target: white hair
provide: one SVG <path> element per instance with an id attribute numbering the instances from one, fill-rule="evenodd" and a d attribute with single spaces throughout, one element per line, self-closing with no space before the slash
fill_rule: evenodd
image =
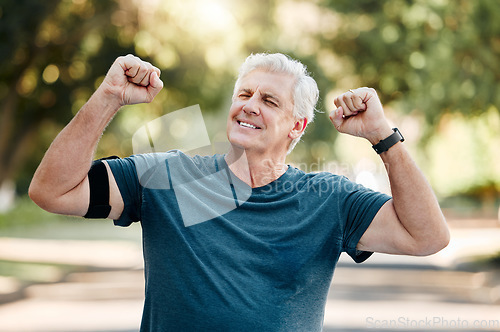
<path id="1" fill-rule="evenodd" d="M 286 55 L 279 53 L 270 54 L 266 53 L 259 53 L 248 56 L 240 68 L 238 77 L 235 84 L 233 98 L 235 97 L 240 87 L 242 79 L 251 72 L 258 69 L 273 72 L 289 74 L 295 78 L 295 82 L 293 94 L 293 104 L 294 102 L 293 114 L 295 118 L 301 119 L 305 118 L 308 124 L 314 121 L 315 109 L 319 96 L 319 92 L 316 81 L 310 76 L 305 65 L 298 61 L 293 59 Z M 291 152 L 300 139 L 300 136 L 290 143 L 287 153 Z"/>

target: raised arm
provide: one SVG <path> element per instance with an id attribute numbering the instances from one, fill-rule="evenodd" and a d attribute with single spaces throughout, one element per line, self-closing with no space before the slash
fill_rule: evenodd
<path id="1" fill-rule="evenodd" d="M 444 248 L 449 243 L 449 232 L 445 220 L 433 191 L 423 175 L 414 162 L 402 143 L 397 143 L 387 151 L 380 154 L 387 171 L 393 198 L 380 209 L 369 227 L 360 240 L 357 247 L 360 250 L 393 254 L 424 255 L 432 254 Z M 336 110 L 330 112 L 330 119 L 339 132 L 366 138 L 373 145 L 394 133 L 384 115 L 382 106 L 375 90 L 368 88 L 359 88 L 345 93 L 335 99 Z"/>
<path id="2" fill-rule="evenodd" d="M 84 216 L 87 211 L 89 203 L 89 186 L 88 175 L 98 141 L 107 125 L 122 106 L 132 104 L 151 102 L 163 87 L 163 83 L 159 78 L 160 70 L 132 55 L 117 58 L 109 70 L 103 82 L 87 102 L 54 140 L 46 153 L 34 175 L 29 190 L 29 195 L 36 204 L 50 212 L 69 215 Z M 116 183 L 108 166 L 106 165 L 110 182 L 110 204 L 112 208 L 108 218 L 117 219 L 123 210 L 123 202 Z"/>

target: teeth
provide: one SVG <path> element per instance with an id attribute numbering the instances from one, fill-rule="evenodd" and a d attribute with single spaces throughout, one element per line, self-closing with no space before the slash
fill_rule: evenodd
<path id="1" fill-rule="evenodd" d="M 243 122 L 238 123 L 242 126 L 254 129 L 258 128 L 257 127 L 253 125 Z"/>

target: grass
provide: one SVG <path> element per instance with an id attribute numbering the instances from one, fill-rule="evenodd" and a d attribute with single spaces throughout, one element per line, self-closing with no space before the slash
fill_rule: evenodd
<path id="1" fill-rule="evenodd" d="M 496 254 L 489 256 L 484 259 L 485 264 L 495 269 L 500 269 L 500 252 L 497 252 Z"/>
<path id="2" fill-rule="evenodd" d="M 96 219 L 86 219 L 79 217 L 68 216 L 52 214 L 43 210 L 37 206 L 30 200 L 28 196 L 23 196 L 18 198 L 14 207 L 5 213 L 0 213 L 0 237 L 15 237 L 26 238 L 49 239 L 86 240 L 125 240 L 140 241 L 140 234 L 139 225 L 135 224 L 130 227 L 123 228 L 114 226 L 112 220 Z"/>
<path id="3" fill-rule="evenodd" d="M 22 196 L 17 199 L 15 204 L 12 208 L 5 212 L 0 214 L 0 232 L 8 228 L 37 225 L 49 222 L 62 221 L 75 218 L 65 216 L 52 214 L 43 210 L 31 201 L 27 195 L 26 196 Z"/>
<path id="4" fill-rule="evenodd" d="M 74 267 L 63 265 L 53 264 L 7 261 L 0 261 L 0 275 L 9 277 L 13 277 L 21 281 L 31 283 L 36 282 L 34 283 L 56 282 L 61 280 L 67 272 L 74 270 Z"/>

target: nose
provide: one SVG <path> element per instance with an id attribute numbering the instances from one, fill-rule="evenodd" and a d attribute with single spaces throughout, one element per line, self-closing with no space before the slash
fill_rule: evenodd
<path id="1" fill-rule="evenodd" d="M 249 98 L 243 107 L 242 110 L 247 114 L 259 115 L 260 113 L 260 111 L 256 94 L 255 94 L 250 98 Z"/>

